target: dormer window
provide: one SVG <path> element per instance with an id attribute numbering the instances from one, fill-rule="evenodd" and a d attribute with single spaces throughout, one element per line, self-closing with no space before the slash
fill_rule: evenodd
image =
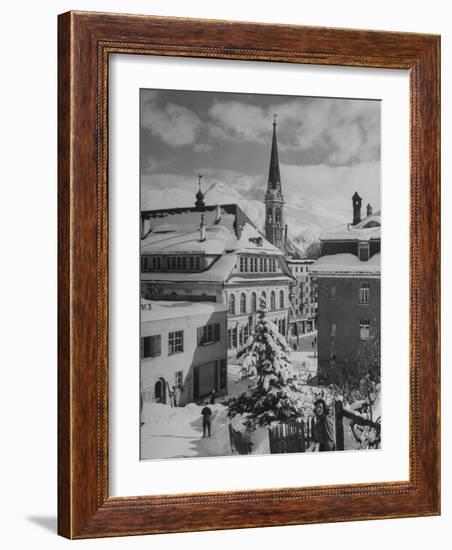
<path id="1" fill-rule="evenodd" d="M 368 261 L 369 259 L 369 243 L 370 242 L 367 241 L 363 242 L 359 242 L 358 249 L 358 255 L 360 260 L 363 261 Z"/>

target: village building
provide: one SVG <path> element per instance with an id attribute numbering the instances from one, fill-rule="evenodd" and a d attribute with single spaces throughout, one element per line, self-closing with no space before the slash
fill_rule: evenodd
<path id="1" fill-rule="evenodd" d="M 227 310 L 224 305 L 216 303 L 181 301 L 159 301 L 141 300 L 141 394 L 144 402 L 156 402 L 169 404 L 173 400 L 172 405 L 181 406 L 209 395 L 214 390 L 218 396 L 227 394 Z"/>
<path id="2" fill-rule="evenodd" d="M 318 290 L 318 361 L 319 369 L 326 368 L 346 362 L 361 342 L 374 341 L 380 343 L 380 287 L 381 271 L 380 267 L 381 227 L 381 217 L 380 212 L 373 213 L 372 208 L 368 203 L 365 218 L 361 220 L 361 198 L 356 192 L 352 198 L 353 208 L 353 222 L 330 229 L 321 235 L 321 256 L 310 268 L 312 276 L 316 278 Z"/>
<path id="3" fill-rule="evenodd" d="M 298 342 L 300 336 L 316 330 L 317 326 L 317 285 L 310 272 L 310 268 L 316 261 L 312 259 L 297 259 L 287 258 L 287 262 L 296 281 L 291 290 L 292 314 L 290 318 L 290 330 L 289 335 L 290 341 L 294 344 Z"/>
<path id="4" fill-rule="evenodd" d="M 215 205 L 200 204 L 197 196 L 198 205 L 193 207 L 146 211 L 142 212 L 144 234 L 141 243 L 141 291 L 143 299 L 200 302 L 214 302 L 226 305 L 228 309 L 228 322 L 227 339 L 229 354 L 235 354 L 242 345 L 254 326 L 260 297 L 266 298 L 268 317 L 277 324 L 281 332 L 286 335 L 288 330 L 289 292 L 293 277 L 282 252 L 263 237 L 237 204 Z"/>

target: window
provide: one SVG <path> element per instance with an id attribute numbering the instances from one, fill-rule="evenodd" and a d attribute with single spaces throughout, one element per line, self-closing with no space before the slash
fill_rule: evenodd
<path id="1" fill-rule="evenodd" d="M 239 347 L 241 348 L 243 345 L 243 328 L 240 328 L 239 331 Z"/>
<path id="2" fill-rule="evenodd" d="M 365 319 L 364 320 L 360 320 L 360 340 L 362 341 L 366 341 L 370 340 L 370 327 L 369 320 Z"/>
<path id="3" fill-rule="evenodd" d="M 336 285 L 331 285 L 330 288 L 330 299 L 332 300 L 336 300 L 336 294 L 337 292 Z"/>
<path id="4" fill-rule="evenodd" d="M 177 371 L 175 374 L 175 388 L 177 389 L 181 389 L 183 384 L 183 371 Z"/>
<path id="5" fill-rule="evenodd" d="M 240 313 L 244 314 L 245 312 L 246 314 L 246 297 L 245 293 L 241 293 L 240 298 Z"/>
<path id="6" fill-rule="evenodd" d="M 358 251 L 359 259 L 362 261 L 367 261 L 369 258 L 369 242 L 360 242 L 358 246 Z"/>
<path id="7" fill-rule="evenodd" d="M 227 332 L 227 345 L 228 349 L 232 349 L 232 329 L 228 329 Z"/>
<path id="8" fill-rule="evenodd" d="M 201 265 L 200 258 L 201 257 L 197 256 L 195 258 L 195 268 L 198 272 L 199 271 L 201 270 Z"/>
<path id="9" fill-rule="evenodd" d="M 214 324 L 209 324 L 198 328 L 198 345 L 205 345 L 217 342 L 220 340 L 220 323 L 212 323 Z"/>
<path id="10" fill-rule="evenodd" d="M 362 282 L 360 283 L 359 296 L 359 303 L 362 304 L 369 304 L 370 290 L 370 286 L 368 282 Z"/>
<path id="11" fill-rule="evenodd" d="M 279 295 L 279 305 L 280 309 L 283 309 L 284 307 L 284 294 L 283 290 L 280 290 Z"/>
<path id="12" fill-rule="evenodd" d="M 249 271 L 252 272 L 254 272 L 254 262 L 252 257 L 249 258 L 250 263 L 250 267 Z"/>
<path id="13" fill-rule="evenodd" d="M 174 332 L 170 332 L 169 335 L 169 350 L 168 354 L 171 355 L 176 353 L 183 352 L 183 331 L 176 331 Z"/>
<path id="14" fill-rule="evenodd" d="M 235 296 L 234 294 L 230 294 L 229 297 L 229 314 L 231 315 L 235 315 Z"/>
<path id="15" fill-rule="evenodd" d="M 263 272 L 264 271 L 263 267 L 264 263 L 264 259 L 262 258 L 260 258 L 260 272 Z"/>
<path id="16" fill-rule="evenodd" d="M 275 210 L 275 219 L 276 223 L 280 223 L 281 221 L 281 210 L 278 206 Z"/>
<path id="17" fill-rule="evenodd" d="M 261 299 L 264 300 L 265 304 L 266 305 L 267 296 L 265 291 L 262 291 L 261 295 Z"/>
<path id="18" fill-rule="evenodd" d="M 245 270 L 245 259 L 242 255 L 242 257 L 240 257 L 240 272 L 244 272 Z"/>
<path id="19" fill-rule="evenodd" d="M 258 257 L 255 257 L 254 260 L 254 271 L 257 272 L 258 272 Z"/>
<path id="20" fill-rule="evenodd" d="M 251 312 L 254 313 L 256 312 L 257 306 L 257 302 L 256 293 L 254 292 L 252 292 L 251 297 Z"/>
<path id="21" fill-rule="evenodd" d="M 267 272 L 267 258 L 264 258 L 264 264 L 263 271 L 266 272 Z"/>
<path id="22" fill-rule="evenodd" d="M 244 257 L 244 271 L 247 272 L 248 270 L 248 258 L 246 257 Z"/>
<path id="23" fill-rule="evenodd" d="M 145 256 L 142 256 L 141 259 L 141 270 L 144 271 L 148 271 L 149 267 L 147 266 L 149 265 L 148 260 L 149 257 Z"/>
<path id="24" fill-rule="evenodd" d="M 336 323 L 332 322 L 330 325 L 330 337 L 333 338 L 336 336 Z"/>
<path id="25" fill-rule="evenodd" d="M 275 292 L 273 291 L 271 291 L 270 300 L 270 308 L 271 310 L 275 310 L 276 309 L 275 300 Z"/>
<path id="26" fill-rule="evenodd" d="M 149 336 L 142 338 L 143 345 L 142 350 L 142 357 L 146 358 L 149 357 L 156 357 L 161 355 L 161 335 L 155 335 L 153 336 Z"/>
<path id="27" fill-rule="evenodd" d="M 233 330 L 232 328 L 232 348 L 236 348 L 237 346 L 237 336 L 238 330 L 236 326 Z"/>

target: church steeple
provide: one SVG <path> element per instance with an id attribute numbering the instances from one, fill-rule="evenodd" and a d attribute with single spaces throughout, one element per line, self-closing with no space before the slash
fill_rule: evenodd
<path id="1" fill-rule="evenodd" d="M 273 130 L 271 151 L 269 172 L 267 188 L 265 199 L 266 216 L 265 223 L 265 231 L 266 239 L 276 246 L 283 252 L 285 251 L 284 205 L 284 201 L 281 184 L 278 149 L 277 145 L 276 126 L 276 119 L 277 115 L 275 113 L 273 123 Z"/>
<path id="2" fill-rule="evenodd" d="M 274 114 L 272 142 L 270 164 L 269 171 L 268 184 L 267 195 L 270 191 L 279 190 L 281 193 L 281 183 L 279 163 L 279 159 L 277 143 L 276 128 L 276 119 L 277 115 Z"/>

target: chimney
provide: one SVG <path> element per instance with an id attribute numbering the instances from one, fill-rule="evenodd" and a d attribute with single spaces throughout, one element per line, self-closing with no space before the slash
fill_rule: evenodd
<path id="1" fill-rule="evenodd" d="M 199 227 L 200 231 L 200 242 L 204 242 L 206 239 L 206 228 L 204 222 L 204 214 L 202 214 L 201 217 L 201 222 Z"/>
<path id="2" fill-rule="evenodd" d="M 215 216 L 215 224 L 218 224 L 221 220 L 221 209 L 220 205 L 216 205 Z"/>
<path id="3" fill-rule="evenodd" d="M 372 207 L 369 202 L 366 207 L 367 215 L 368 216 L 372 215 L 372 211 L 373 211 Z"/>
<path id="4" fill-rule="evenodd" d="M 355 192 L 352 198 L 353 210 L 353 221 L 352 225 L 357 225 L 361 220 L 361 209 L 362 199 L 357 192 Z"/>

